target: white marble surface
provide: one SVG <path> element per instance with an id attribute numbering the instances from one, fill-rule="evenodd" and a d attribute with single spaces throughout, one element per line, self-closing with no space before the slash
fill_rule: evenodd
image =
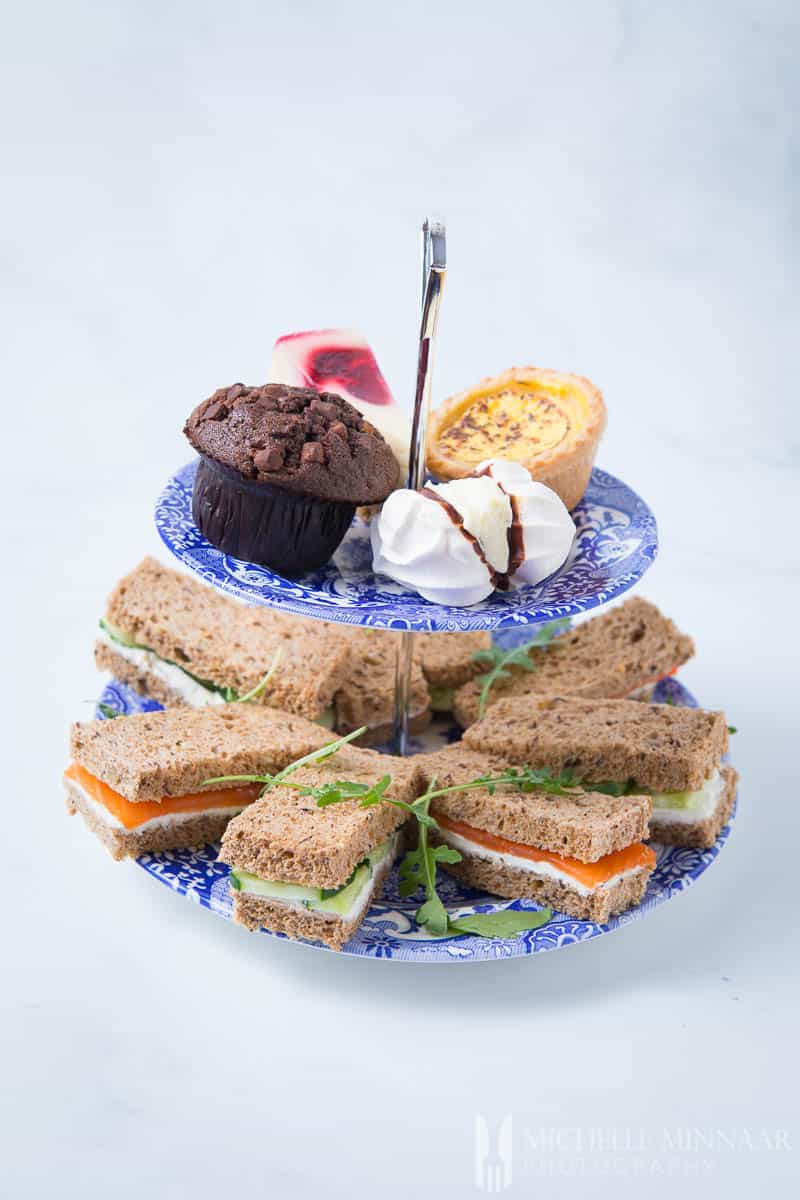
<path id="1" fill-rule="evenodd" d="M 514 1195 L 789 1195 L 798 1173 L 796 868 L 798 820 L 793 749 L 797 737 L 798 467 L 796 208 L 797 7 L 789 3 L 230 4 L 129 3 L 9 6 L 0 52 L 5 182 L 2 189 L 3 460 L 5 824 L 0 1193 L 15 1197 L 391 1196 L 473 1195 L 473 1117 L 514 1116 Z M 450 260 L 435 384 L 438 397 L 517 362 L 582 371 L 605 389 L 611 421 L 599 461 L 645 494 L 659 516 L 663 552 L 641 589 L 696 636 L 699 652 L 684 677 L 705 703 L 728 709 L 743 783 L 736 829 L 718 863 L 691 892 L 615 936 L 529 961 L 429 969 L 341 958 L 248 936 L 157 886 L 132 865 L 115 865 L 61 804 L 66 728 L 99 689 L 90 654 L 95 618 L 114 579 L 156 546 L 151 505 L 169 471 L 188 456 L 180 425 L 193 404 L 220 384 L 264 379 L 274 336 L 297 327 L 352 323 L 367 331 L 398 394 L 412 386 L 417 289 L 416 226 L 426 211 L 448 220 Z M 687 1129 L 733 1136 L 739 1148 L 670 1152 L 665 1140 Z M 788 1130 L 792 1150 L 744 1149 L 762 1131 Z M 540 1129 L 556 1130 L 562 1150 L 538 1156 L 531 1145 Z"/>

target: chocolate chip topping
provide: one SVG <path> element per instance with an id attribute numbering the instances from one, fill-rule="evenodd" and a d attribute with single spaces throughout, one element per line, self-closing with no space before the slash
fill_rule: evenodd
<path id="1" fill-rule="evenodd" d="M 318 498 L 366 504 L 380 503 L 397 484 L 397 465 L 389 445 L 357 409 L 336 394 L 277 384 L 250 387 L 238 383 L 218 390 L 194 409 L 183 430 L 197 452 L 241 473 L 246 478 Z"/>

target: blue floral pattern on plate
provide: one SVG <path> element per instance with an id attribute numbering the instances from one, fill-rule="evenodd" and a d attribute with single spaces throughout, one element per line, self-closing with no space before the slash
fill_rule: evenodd
<path id="1" fill-rule="evenodd" d="M 431 603 L 401 585 L 373 573 L 368 524 L 357 518 L 330 564 L 297 580 L 287 579 L 264 567 L 238 560 L 215 549 L 200 533 L 191 516 L 192 491 L 197 460 L 181 468 L 170 480 L 156 505 L 155 522 L 162 540 L 178 559 L 209 583 L 251 604 L 278 607 L 298 615 L 359 625 L 422 631 L 476 630 L 535 624 L 592 609 L 627 591 L 652 564 L 658 549 L 656 521 L 648 507 L 626 484 L 595 467 L 586 494 L 572 514 L 577 527 L 576 541 L 568 562 L 550 578 L 537 585 L 498 593 L 466 609 Z"/>
<path id="2" fill-rule="evenodd" d="M 357 956 L 433 962 L 457 962 L 521 956 L 554 949 L 608 933 L 646 915 L 650 910 L 688 888 L 715 860 L 730 833 L 728 824 L 711 850 L 656 846 L 657 863 L 641 905 L 601 925 L 555 913 L 546 925 L 507 939 L 485 939 L 472 936 L 432 938 L 417 929 L 412 918 L 420 899 L 403 899 L 397 894 L 397 869 L 392 872 L 381 900 L 373 904 L 358 932 L 341 953 Z M 228 883 L 229 867 L 216 861 L 217 847 L 210 845 L 199 851 L 177 851 L 141 856 L 136 863 L 155 879 L 228 920 L 232 919 L 232 901 Z M 504 909 L 534 910 L 539 906 L 527 901 L 505 901 L 483 894 L 442 873 L 438 889 L 451 916 Z M 101 701 L 124 713 L 156 710 L 160 705 L 142 698 L 115 680 L 105 688 Z M 440 722 L 412 744 L 412 753 L 438 748 L 458 736 L 446 722 Z M 674 678 L 657 685 L 651 699 L 696 707 L 695 698 Z M 261 930 L 263 937 L 284 937 Z M 318 943 L 306 943 L 315 949 L 326 949 Z"/>

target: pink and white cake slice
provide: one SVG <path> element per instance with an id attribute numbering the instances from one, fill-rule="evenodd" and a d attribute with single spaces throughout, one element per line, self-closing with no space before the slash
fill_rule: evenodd
<path id="1" fill-rule="evenodd" d="M 279 338 L 273 347 L 270 376 L 272 382 L 333 392 L 348 400 L 379 430 L 391 447 L 398 461 L 401 482 L 405 482 L 408 470 L 410 431 L 410 419 L 394 399 L 367 340 L 358 331 L 330 329 L 287 334 Z"/>

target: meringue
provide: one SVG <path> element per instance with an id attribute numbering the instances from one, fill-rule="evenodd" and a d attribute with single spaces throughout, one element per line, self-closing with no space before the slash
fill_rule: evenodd
<path id="1" fill-rule="evenodd" d="M 475 604 L 499 589 L 539 583 L 559 568 L 568 558 L 575 536 L 575 525 L 559 496 L 546 485 L 535 482 L 521 464 L 495 459 L 480 464 L 474 475 L 442 484 L 430 483 L 418 492 L 400 488 L 391 494 L 372 523 L 373 570 L 413 590 L 431 602 L 460 607 Z"/>

